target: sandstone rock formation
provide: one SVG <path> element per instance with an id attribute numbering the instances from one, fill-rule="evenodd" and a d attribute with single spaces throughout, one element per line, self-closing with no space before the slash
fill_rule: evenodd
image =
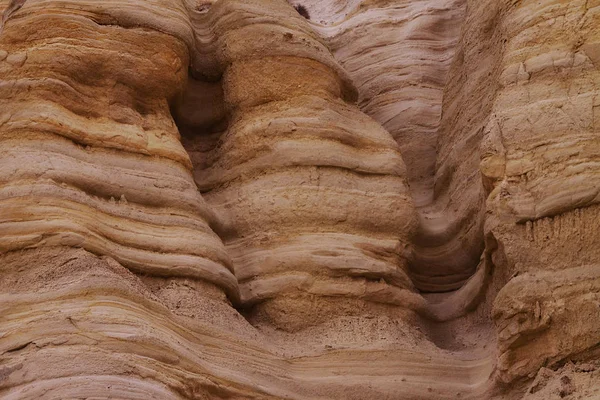
<path id="1" fill-rule="evenodd" d="M 212 0 L 93 1 L 89 0 L 0 1 L 0 150 L 0 397 L 10 399 L 66 398 L 197 399 L 293 398 L 298 399 L 524 399 L 597 398 L 600 394 L 600 2 L 593 0 L 494 1 L 490 0 Z"/>
<path id="2" fill-rule="evenodd" d="M 463 201 L 459 210 L 447 211 L 444 204 L 434 201 L 434 180 L 438 137 L 444 89 L 465 13 L 466 2 L 462 0 L 446 1 L 366 2 L 358 3 L 338 2 L 338 8 L 324 6 L 325 2 L 313 2 L 315 11 L 320 11 L 326 25 L 318 30 L 327 40 L 335 56 L 350 74 L 359 89 L 361 109 L 373 117 L 396 139 L 405 162 L 413 200 L 418 209 L 419 227 L 413 240 L 414 253 L 410 263 L 413 281 L 418 288 L 425 291 L 453 290 L 459 288 L 474 272 L 482 251 L 481 226 L 474 227 L 464 219 L 480 209 L 478 201 Z"/>
<path id="3" fill-rule="evenodd" d="M 254 23 L 256 9 L 231 1 L 215 3 L 210 15 L 214 21 L 213 32 L 218 42 L 216 56 L 223 68 L 222 86 L 227 128 L 208 151 L 194 152 L 196 182 L 204 197 L 227 225 L 223 238 L 234 263 L 243 307 L 261 302 L 254 312 L 264 311 L 273 322 L 285 329 L 305 326 L 338 313 L 354 312 L 363 303 L 358 300 L 415 308 L 420 301 L 407 274 L 407 257 L 410 238 L 416 224 L 413 206 L 404 180 L 405 168 L 395 142 L 381 126 L 348 103 L 355 100 L 356 93 L 345 74 L 305 21 L 286 4 L 278 1 L 260 3 L 270 11 L 259 26 Z M 201 126 L 187 125 L 188 143 L 198 149 L 206 139 Z M 234 29 L 228 19 L 237 5 L 240 9 Z M 239 45 L 246 36 L 265 39 Z M 281 27 L 276 22 L 288 17 L 290 26 Z M 195 106 L 202 109 L 202 101 Z"/>

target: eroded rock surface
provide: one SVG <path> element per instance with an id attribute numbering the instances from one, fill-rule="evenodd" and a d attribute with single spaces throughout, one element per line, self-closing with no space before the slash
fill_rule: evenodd
<path id="1" fill-rule="evenodd" d="M 10 399 L 67 398 L 298 398 L 516 399 L 591 398 L 599 395 L 600 291 L 600 2 L 591 0 L 556 1 L 390 0 L 317 1 L 251 0 L 3 1 L 0 47 L 0 397 Z"/>

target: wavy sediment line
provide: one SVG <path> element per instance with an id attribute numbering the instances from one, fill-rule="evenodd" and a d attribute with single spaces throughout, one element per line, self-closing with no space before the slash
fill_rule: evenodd
<path id="1" fill-rule="evenodd" d="M 405 273 L 408 252 L 405 245 L 414 227 L 412 208 L 405 182 L 405 167 L 394 140 L 375 122 L 349 103 L 356 99 L 356 91 L 344 69 L 336 62 L 323 42 L 297 12 L 283 1 L 273 0 L 256 4 L 233 0 L 215 2 L 207 14 L 197 14 L 193 20 L 199 36 L 196 42 L 215 50 L 215 59 L 206 62 L 213 67 L 195 66 L 192 75 L 197 79 L 210 79 L 210 73 L 222 73 L 224 107 L 228 115 L 227 127 L 214 146 L 202 146 L 203 126 L 183 125 L 181 130 L 197 137 L 188 139 L 195 147 L 209 149 L 194 158 L 204 160 L 195 169 L 195 179 L 205 198 L 229 227 L 223 237 L 233 259 L 245 306 L 260 309 L 272 300 L 284 302 L 294 298 L 316 298 L 324 304 L 350 298 L 394 304 L 421 302 Z M 312 252 L 290 250 L 296 240 L 310 240 Z M 356 264 L 355 268 L 338 268 L 332 265 L 333 258 L 337 264 Z M 285 260 L 284 266 L 271 268 L 276 259 Z M 307 312 L 289 312 L 290 321 Z M 348 254 L 334 251 L 342 248 L 352 249 Z M 239 44 L 249 36 L 257 39 Z M 182 104 L 183 109 L 192 110 L 191 105 Z M 371 251 L 362 251 L 361 246 L 371 247 Z M 263 263 L 264 256 L 273 262 Z M 270 314 L 271 320 L 282 317 Z M 281 323 L 284 329 L 293 324 Z M 323 314 L 315 305 L 315 313 Z M 345 239 L 352 236 L 354 244 Z"/>
<path id="2" fill-rule="evenodd" d="M 359 103 L 361 110 L 377 120 L 397 141 L 407 168 L 407 174 L 413 200 L 419 213 L 419 227 L 413 241 L 413 256 L 410 262 L 412 279 L 417 288 L 426 292 L 444 292 L 459 289 L 473 274 L 483 249 L 483 228 L 481 213 L 475 217 L 475 209 L 451 210 L 446 201 L 434 195 L 434 180 L 436 167 L 438 132 L 440 128 L 443 95 L 464 17 L 465 1 L 378 2 L 373 4 L 357 1 L 350 4 L 313 2 L 309 0 L 303 2 L 312 14 L 313 27 L 326 41 L 334 56 L 350 74 L 359 91 Z M 477 204 L 483 205 L 483 197 Z"/>
<path id="3" fill-rule="evenodd" d="M 436 355 L 414 351 L 367 351 L 357 348 L 320 352 L 312 356 L 284 357 L 276 344 L 240 337 L 233 331 L 177 316 L 165 308 L 134 276 L 118 265 L 77 250 L 58 252 L 49 249 L 46 254 L 55 268 L 51 279 L 33 279 L 27 287 L 22 280 L 44 271 L 42 264 L 17 273 L 18 264 L 37 254 L 4 258 L 2 287 L 12 281 L 10 294 L 3 295 L 2 319 L 6 334 L 0 338 L 0 350 L 5 361 L 3 365 L 8 374 L 0 385 L 0 393 L 7 398 L 30 398 L 51 394 L 58 396 L 104 393 L 131 398 L 144 395 L 165 398 L 189 398 L 207 396 L 211 398 L 249 397 L 254 398 L 343 398 L 357 399 L 385 394 L 421 397 L 435 395 L 442 399 L 461 395 L 465 398 L 475 398 L 488 390 L 486 379 L 491 370 L 490 359 L 460 358 L 441 352 Z M 123 387 L 124 379 L 131 379 L 131 388 Z M 44 368 L 50 361 L 55 368 Z M 442 380 L 435 378 L 441 375 L 447 376 Z M 399 379 L 407 384 L 398 386 Z M 26 375 L 36 379 L 21 379 Z"/>
<path id="4" fill-rule="evenodd" d="M 313 18 L 330 18 L 331 26 L 310 25 L 282 0 L 219 0 L 206 14 L 195 9 L 192 1 L 45 1 L 30 3 L 14 14 L 0 37 L 0 71 L 12 82 L 0 89 L 11 96 L 27 87 L 31 94 L 16 106 L 4 98 L 0 114 L 1 144 L 8 156 L 0 160 L 0 227 L 10 233 L 0 236 L 0 314 L 1 396 L 18 398 L 92 396 L 108 392 L 116 397 L 202 398 L 504 398 L 499 381 L 517 386 L 513 394 L 544 365 L 553 368 L 569 358 L 584 360 L 598 347 L 598 279 L 597 102 L 598 6 L 550 1 L 513 4 L 469 0 L 463 33 L 457 32 L 464 1 L 408 2 L 393 8 L 389 2 L 321 2 L 310 3 Z M 189 78 L 223 87 L 221 110 L 205 120 L 188 118 L 185 141 L 208 158 L 198 165 L 186 153 L 171 115 L 186 90 Z M 452 343 L 491 315 L 498 338 L 474 336 Z M 50 102 L 50 113 L 27 128 L 25 121 Z M 417 290 L 440 292 L 458 288 L 441 303 Z M 254 328 L 228 304 L 223 291 L 259 329 Z M 527 45 L 546 38 L 560 52 Z M 56 60 L 57 39 L 72 42 Z M 407 47 L 407 64 L 394 69 L 402 50 Z M 349 103 L 357 99 L 374 120 Z M 424 67 L 415 73 L 421 53 Z M 105 55 L 126 54 L 117 61 Z M 56 86 L 66 90 L 51 97 Z M 384 79 L 371 79 L 376 70 Z"/>
<path id="5" fill-rule="evenodd" d="M 45 2 L 28 2 L 11 16 L 10 27 L 1 33 L 0 46 L 7 54 L 0 67 L 4 80 L 0 87 L 2 94 L 0 117 L 2 133 L 0 140 L 3 156 L 0 162 L 0 174 L 2 251 L 61 245 L 83 248 L 99 255 L 111 256 L 141 275 L 188 278 L 220 286 L 234 303 L 239 300 L 239 291 L 230 257 L 213 229 L 219 230 L 222 224 L 198 192 L 191 173 L 191 161 L 180 141 L 180 135 L 171 116 L 170 107 L 186 85 L 190 51 L 195 43 L 184 3 L 170 1 L 130 2 Z"/>

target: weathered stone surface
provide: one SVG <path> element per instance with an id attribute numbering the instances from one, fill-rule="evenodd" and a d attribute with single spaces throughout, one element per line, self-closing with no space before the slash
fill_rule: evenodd
<path id="1" fill-rule="evenodd" d="M 600 38 L 600 3 L 580 1 L 562 2 L 554 1 L 517 3 L 468 4 L 469 13 L 445 97 L 445 111 L 440 135 L 436 189 L 440 181 L 439 198 L 446 196 L 451 208 L 457 201 L 474 205 L 483 192 L 487 201 L 479 205 L 486 213 L 473 213 L 470 219 L 475 226 L 484 221 L 484 233 L 493 277 L 487 297 L 498 333 L 498 379 L 507 382 L 526 377 L 532 378 L 542 366 L 555 365 L 571 357 L 580 357 L 596 347 L 600 338 L 598 319 L 600 285 L 596 276 L 600 270 L 598 196 L 599 154 L 597 150 L 600 128 L 594 121 L 594 105 L 600 93 L 600 71 L 584 49 L 593 49 Z M 480 179 L 465 179 L 473 171 L 480 173 Z"/>
<path id="2" fill-rule="evenodd" d="M 67 398 L 197 399 L 288 398 L 526 399 L 593 398 L 600 393 L 598 367 L 600 336 L 600 1 L 353 0 L 295 1 L 276 0 L 0 1 L 0 205 L 0 397 L 10 399 Z"/>
<path id="3" fill-rule="evenodd" d="M 57 3 L 41 4 L 29 3 L 10 19 L 10 25 L 1 36 L 2 49 L 9 54 L 0 69 L 2 75 L 0 119 L 2 123 L 0 173 L 1 229 L 0 248 L 5 251 L 51 245 L 66 245 L 82 247 L 97 254 L 109 255 L 138 273 L 202 279 L 221 287 L 233 298 L 238 298 L 237 283 L 232 273 L 231 261 L 220 240 L 208 226 L 215 218 L 198 193 L 191 174 L 189 157 L 180 143 L 178 130 L 170 115 L 169 104 L 186 83 L 189 56 L 185 43 L 169 35 L 143 28 L 129 29 L 98 24 L 104 16 L 90 3 L 77 2 L 66 8 Z M 91 18 L 76 15 L 88 12 Z"/>

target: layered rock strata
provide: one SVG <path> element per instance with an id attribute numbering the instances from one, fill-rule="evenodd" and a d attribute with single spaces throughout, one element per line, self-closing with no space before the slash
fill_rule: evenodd
<path id="1" fill-rule="evenodd" d="M 408 168 L 407 172 L 413 193 L 426 198 L 416 200 L 418 204 L 430 202 L 432 180 L 435 170 L 437 139 L 444 88 L 464 17 L 465 0 L 433 1 L 317 2 L 309 0 L 301 3 L 306 4 L 311 14 L 311 20 L 316 22 L 316 31 L 325 39 L 334 56 L 350 75 L 359 92 L 359 105 L 362 111 L 373 117 L 396 139 Z"/>
<path id="2" fill-rule="evenodd" d="M 301 349 L 293 340 L 282 345 L 260 334 L 233 310 L 222 303 L 208 304 L 205 296 L 196 296 L 191 306 L 196 315 L 183 315 L 179 307 L 169 311 L 165 301 L 133 274 L 108 257 L 98 257 L 82 249 L 62 248 L 40 248 L 12 253 L 0 257 L 0 287 L 3 293 L 0 308 L 2 335 L 0 339 L 0 396 L 5 399 L 39 399 L 88 397 L 142 399 L 327 399 L 334 398 L 358 400 L 368 398 L 413 396 L 419 398 L 454 399 L 457 393 L 465 398 L 485 392 L 487 376 L 491 367 L 490 361 L 464 357 L 460 360 L 447 353 L 432 353 L 416 346 L 411 350 L 367 350 L 363 348 L 339 348 L 327 351 L 311 343 Z M 303 356 L 287 357 L 288 352 L 299 352 Z M 178 301 L 182 304 L 186 300 L 179 292 Z"/>
<path id="3" fill-rule="evenodd" d="M 432 292 L 454 290 L 462 286 L 476 270 L 483 248 L 482 225 L 473 225 L 472 216 L 481 210 L 481 198 L 475 199 L 470 194 L 456 193 L 466 201 L 457 201 L 458 206 L 450 208 L 434 189 L 434 182 L 444 89 L 461 31 L 466 5 L 465 0 L 439 1 L 419 1 L 335 2 L 305 2 L 316 25 L 315 29 L 326 41 L 341 65 L 348 71 L 359 90 L 359 104 L 362 110 L 375 119 L 392 134 L 397 141 L 406 164 L 412 197 L 418 209 L 419 227 L 413 240 L 414 250 L 409 264 L 412 280 L 419 289 Z"/>
<path id="4" fill-rule="evenodd" d="M 496 297 L 493 314 L 499 334 L 499 377 L 506 381 L 525 376 L 533 376 L 540 367 L 585 354 L 600 343 L 600 324 L 598 320 L 600 301 L 600 238 L 599 221 L 600 126 L 598 122 L 600 91 L 600 71 L 598 60 L 600 45 L 600 3 L 581 1 L 565 2 L 546 1 L 522 3 L 505 9 L 502 24 L 505 40 L 493 107 L 484 124 L 481 157 L 481 172 L 489 193 L 487 204 L 486 234 L 493 235 L 503 253 L 502 260 L 497 266 L 509 280 Z"/>
<path id="5" fill-rule="evenodd" d="M 471 225 L 483 225 L 491 278 L 486 301 L 498 333 L 498 379 L 505 382 L 533 376 L 544 365 L 556 365 L 568 358 L 589 357 L 599 341 L 598 309 L 600 258 L 596 244 L 600 242 L 598 205 L 598 124 L 594 121 L 600 74 L 595 61 L 599 37 L 600 3 L 543 1 L 512 3 L 468 3 L 469 13 L 446 91 L 440 136 L 435 195 L 453 209 L 467 200 L 471 208 L 479 202 L 484 213 L 472 213 Z"/>
<path id="6" fill-rule="evenodd" d="M 592 398 L 599 395 L 600 291 L 598 145 L 600 3 L 591 0 L 495 1 L 304 1 L 308 21 L 283 0 L 165 0 L 112 2 L 33 0 L 1 3 L 3 26 L 0 30 L 0 296 L 0 396 L 4 398 L 296 398 L 527 399 Z"/>
<path id="7" fill-rule="evenodd" d="M 393 138 L 374 121 L 346 102 L 355 100 L 355 90 L 326 48 L 312 31 L 305 20 L 283 1 L 263 2 L 258 5 L 229 1 L 215 4 L 210 14 L 217 43 L 217 58 L 223 67 L 223 99 L 229 123 L 215 146 L 195 156 L 203 162 L 196 169 L 195 180 L 207 201 L 228 224 L 223 238 L 233 260 L 244 307 L 263 302 L 261 306 L 273 321 L 281 319 L 281 327 L 305 326 L 336 314 L 356 313 L 359 309 L 353 299 L 413 308 L 423 306 L 406 273 L 410 250 L 409 241 L 415 226 L 414 210 L 405 182 L 405 167 Z M 238 46 L 248 35 L 254 39 Z M 284 26 L 277 22 L 286 18 L 290 22 Z M 260 14 L 265 7 L 269 14 Z"/>
<path id="8" fill-rule="evenodd" d="M 171 35 L 143 28 L 126 29 L 106 23 L 109 17 L 95 9 L 93 3 L 41 3 L 31 2 L 11 17 L 0 39 L 5 56 L 0 66 L 2 76 L 0 118 L 2 123 L 0 171 L 0 249 L 5 252 L 25 248 L 62 245 L 81 247 L 100 255 L 108 255 L 139 274 L 198 279 L 220 287 L 233 299 L 238 299 L 237 282 L 232 272 L 231 260 L 220 240 L 208 225 L 218 223 L 198 192 L 192 177 L 190 159 L 179 140 L 179 133 L 170 114 L 170 103 L 185 85 L 189 58 L 187 45 Z M 175 12 L 170 2 L 154 4 L 154 8 Z"/>

